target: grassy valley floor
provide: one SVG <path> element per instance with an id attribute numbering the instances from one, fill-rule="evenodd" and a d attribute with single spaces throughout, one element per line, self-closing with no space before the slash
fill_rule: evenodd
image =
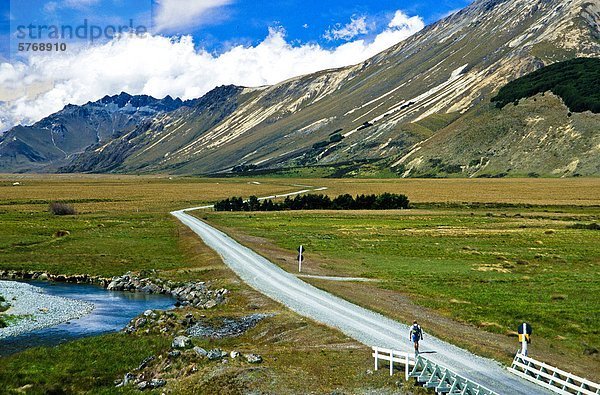
<path id="1" fill-rule="evenodd" d="M 279 194 L 304 188 L 298 185 L 328 186 L 328 195 L 390 192 L 407 194 L 416 208 L 408 211 L 366 212 L 196 213 L 291 272 L 295 270 L 296 245 L 303 244 L 307 247 L 305 271 L 312 274 L 363 276 L 380 281 L 372 283 L 335 283 L 311 278 L 307 281 L 350 300 L 406 322 L 419 317 L 426 331 L 507 363 L 518 347 L 513 331 L 521 320 L 532 322 L 534 332 L 531 354 L 597 380 L 600 369 L 598 356 L 599 288 L 598 231 L 582 227 L 600 221 L 600 181 L 595 179 L 475 180 L 217 179 L 117 176 L 4 176 L 0 178 L 0 269 L 35 270 L 58 274 L 122 275 L 126 270 L 177 281 L 210 281 L 215 288 L 225 287 L 233 291 L 227 303 L 207 312 L 181 310 L 180 316 L 190 312 L 213 319 L 259 313 L 276 313 L 237 339 L 198 340 L 200 347 L 260 353 L 266 361 L 260 365 L 210 363 L 200 359 L 191 366 L 178 366 L 164 391 L 175 393 L 190 391 L 216 393 L 363 393 L 373 389 L 380 393 L 413 393 L 419 389 L 397 387 L 398 377 L 391 378 L 384 372 L 367 374 L 373 362 L 368 349 L 337 332 L 295 315 L 246 286 L 197 237 L 167 213 L 172 210 L 205 204 L 224 197 Z M 71 342 L 55 348 L 37 348 L 0 360 L 0 387 L 8 393 L 132 393 L 131 388 L 115 389 L 113 381 L 136 368 L 148 355 L 166 355 L 173 335 L 149 334 L 113 334 Z M 52 216 L 47 210 L 50 201 L 71 203 L 79 213 L 75 216 Z"/>
<path id="2" fill-rule="evenodd" d="M 534 334 L 531 355 L 593 379 L 600 378 L 599 337 L 600 302 L 598 231 L 588 225 L 600 222 L 600 208 L 592 196 L 598 196 L 598 180 L 565 181 L 562 195 L 552 191 L 560 186 L 560 180 L 531 180 L 535 187 L 519 188 L 519 183 L 527 184 L 530 180 L 475 181 L 463 180 L 453 185 L 463 185 L 465 191 L 455 190 L 454 198 L 441 202 L 433 190 L 437 185 L 446 197 L 450 191 L 437 181 L 429 181 L 429 197 L 417 200 L 414 210 L 381 212 L 321 211 L 259 213 L 196 213 L 201 217 L 291 272 L 297 271 L 296 248 L 302 243 L 306 249 L 304 271 L 309 274 L 335 276 L 366 277 L 380 281 L 365 283 L 343 283 L 312 279 L 306 281 L 347 299 L 406 322 L 418 317 L 429 331 L 454 343 L 508 363 L 518 348 L 515 331 L 520 322 L 527 321 L 534 326 Z M 478 187 L 482 189 L 479 199 L 465 205 L 464 194 L 475 194 Z M 497 204 L 488 199 L 487 189 L 496 190 Z M 404 181 L 398 181 L 390 191 L 399 192 Z M 578 198 L 572 191 L 587 184 Z M 359 181 L 353 189 L 363 192 Z M 583 206 L 584 196 L 590 197 Z"/>
<path id="3" fill-rule="evenodd" d="M 129 270 L 176 281 L 209 281 L 214 289 L 224 287 L 232 291 L 226 303 L 210 310 L 178 309 L 177 314 L 182 317 L 189 313 L 206 320 L 240 317 L 256 313 L 275 313 L 238 338 L 214 340 L 194 339 L 195 344 L 206 349 L 218 348 L 261 354 L 265 362 L 259 365 L 250 365 L 236 359 L 224 364 L 199 358 L 175 364 L 166 372 L 167 386 L 153 392 L 231 394 L 258 393 L 363 393 L 392 394 L 423 393 L 421 389 L 405 384 L 400 377 L 389 377 L 385 371 L 371 373 L 372 361 L 369 349 L 338 332 L 298 316 L 246 286 L 222 263 L 221 259 L 191 232 L 167 213 L 172 210 L 206 203 L 232 195 L 267 195 L 298 190 L 298 181 L 176 179 L 153 177 L 32 177 L 16 179 L 7 175 L 0 183 L 0 269 L 47 271 L 56 274 L 120 275 Z M 174 334 L 142 333 L 130 335 L 119 333 L 78 340 L 55 347 L 35 348 L 0 360 L 0 393 L 52 394 L 89 393 L 99 394 L 140 393 L 133 387 L 115 388 L 114 381 L 133 371 L 149 356 L 166 357 Z M 75 216 L 53 216 L 46 211 L 50 200 L 72 203 L 79 213 Z M 59 238 L 54 234 L 60 230 L 69 232 Z M 18 180 L 22 185 L 11 186 Z"/>

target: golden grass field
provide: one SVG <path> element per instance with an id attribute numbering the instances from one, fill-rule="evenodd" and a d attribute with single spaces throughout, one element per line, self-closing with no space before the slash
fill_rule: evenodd
<path id="1" fill-rule="evenodd" d="M 32 201 L 104 200 L 100 202 L 85 202 L 78 204 L 81 211 L 126 211 L 130 210 L 153 211 L 167 211 L 213 201 L 230 196 L 258 196 L 288 192 L 303 189 L 300 185 L 326 186 L 328 195 L 380 193 L 386 192 L 407 194 L 413 203 L 462 203 L 466 202 L 547 205 L 600 205 L 600 179 L 593 178 L 545 179 L 312 179 L 251 178 L 247 179 L 232 178 L 218 179 L 154 176 L 58 175 L 0 175 L 0 203 L 29 207 Z M 14 181 L 23 184 L 13 188 Z"/>

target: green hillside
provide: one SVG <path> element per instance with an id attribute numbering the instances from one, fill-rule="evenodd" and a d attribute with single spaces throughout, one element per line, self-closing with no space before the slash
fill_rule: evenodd
<path id="1" fill-rule="evenodd" d="M 492 98 L 492 102 L 496 102 L 497 107 L 501 108 L 512 102 L 517 102 L 521 99 L 531 97 L 537 94 L 550 91 L 561 98 L 570 110 L 574 112 L 592 111 L 594 113 L 600 113 L 600 58 L 576 58 L 570 60 L 553 64 L 515 80 L 500 89 L 498 95 Z"/>

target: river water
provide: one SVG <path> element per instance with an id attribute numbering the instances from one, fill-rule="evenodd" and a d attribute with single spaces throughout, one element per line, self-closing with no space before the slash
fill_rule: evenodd
<path id="1" fill-rule="evenodd" d="M 175 299 L 169 296 L 137 293 L 108 291 L 99 286 L 91 285 L 71 284 L 35 281 L 27 283 L 43 289 L 46 294 L 84 301 L 93 303 L 95 307 L 92 313 L 82 318 L 52 327 L 26 333 L 21 335 L 0 340 L 0 356 L 6 356 L 36 346 L 51 346 L 84 337 L 119 331 L 125 327 L 131 319 L 149 309 L 168 309 L 174 307 Z"/>

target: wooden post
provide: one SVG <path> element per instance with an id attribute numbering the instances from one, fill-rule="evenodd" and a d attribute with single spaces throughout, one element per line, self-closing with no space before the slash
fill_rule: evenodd
<path id="1" fill-rule="evenodd" d="M 405 380 L 408 381 L 409 377 L 409 353 L 406 353 L 405 356 Z"/>
<path id="2" fill-rule="evenodd" d="M 375 371 L 379 370 L 378 369 L 378 348 L 376 347 L 374 348 L 375 354 Z"/>
<path id="3" fill-rule="evenodd" d="M 394 375 L 393 374 L 393 350 L 390 350 L 390 376 Z"/>

